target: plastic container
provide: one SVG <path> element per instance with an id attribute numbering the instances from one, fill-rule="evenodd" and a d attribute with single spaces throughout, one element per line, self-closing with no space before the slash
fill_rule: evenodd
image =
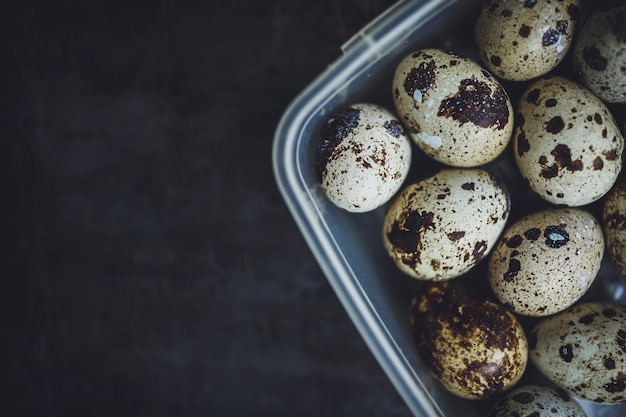
<path id="1" fill-rule="evenodd" d="M 420 48 L 435 47 L 446 49 L 476 59 L 471 37 L 473 24 L 482 1 L 454 0 L 410 0 L 399 2 L 368 25 L 341 48 L 344 53 L 310 84 L 292 103 L 283 115 L 275 135 L 273 153 L 274 173 L 283 197 L 311 250 L 347 312 L 374 355 L 415 416 L 459 416 L 476 417 L 485 415 L 492 403 L 463 400 L 449 393 L 432 377 L 417 353 L 410 330 L 408 315 L 410 300 L 417 282 L 399 271 L 387 255 L 382 243 L 381 228 L 386 206 L 369 213 L 355 214 L 341 210 L 328 201 L 321 191 L 315 173 L 313 156 L 320 128 L 333 112 L 350 103 L 365 101 L 380 104 L 394 112 L 391 91 L 391 78 L 396 65 L 407 53 Z M 608 265 L 588 295 L 625 303 L 623 282 Z M 413 166 L 407 182 L 438 169 L 438 165 L 414 148 Z M 599 406 L 581 401 L 589 416 L 609 416 L 626 415 L 626 405 Z M 489 168 L 509 178 L 511 161 L 502 158 Z M 537 382 L 542 378 L 529 368 L 522 382 Z M 521 196 L 527 204 L 542 205 L 540 201 Z"/>

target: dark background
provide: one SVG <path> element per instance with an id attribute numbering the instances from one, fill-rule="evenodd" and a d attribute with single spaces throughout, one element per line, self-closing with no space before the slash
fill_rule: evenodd
<path id="1" fill-rule="evenodd" d="M 271 149 L 275 127 L 289 102 L 340 53 L 340 44 L 393 2 L 389 0 L 326 0 L 311 2 L 282 0 L 182 1 L 58 1 L 22 1 L 5 10 L 4 100 L 2 151 L 2 248 L 5 255 L 1 306 L 3 314 L 0 415 L 58 416 L 77 411 L 86 416 L 348 416 L 408 416 L 407 409 L 351 323 L 306 246 L 278 192 L 271 168 Z"/>

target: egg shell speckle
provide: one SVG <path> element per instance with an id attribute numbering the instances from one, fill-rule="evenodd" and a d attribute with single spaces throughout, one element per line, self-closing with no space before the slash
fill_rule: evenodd
<path id="1" fill-rule="evenodd" d="M 611 404 L 626 402 L 626 307 L 617 304 L 598 302 L 589 302 L 575 305 L 560 313 L 542 320 L 529 333 L 529 355 L 532 362 L 540 372 L 555 384 L 581 398 L 592 402 Z"/>
<path id="2" fill-rule="evenodd" d="M 584 409 L 565 391 L 558 388 L 534 384 L 530 384 L 522 386 L 517 386 L 512 390 L 499 399 L 489 413 L 487 417 L 520 417 L 524 416 L 541 417 L 587 417 Z"/>
<path id="3" fill-rule="evenodd" d="M 417 290 L 412 300 L 410 317 L 413 332 L 420 354 L 432 373 L 442 384 L 448 390 L 456 395 L 470 399 L 484 399 L 509 389 L 517 383 L 523 374 L 527 364 L 528 347 L 525 333 L 516 318 L 499 304 L 474 295 L 456 281 L 424 285 Z"/>
<path id="4" fill-rule="evenodd" d="M 583 25 L 577 37 L 572 58 L 574 67 L 583 84 L 604 101 L 612 103 L 626 103 L 626 5 L 598 11 L 591 15 Z"/>
<path id="5" fill-rule="evenodd" d="M 495 244 L 506 223 L 510 209 L 509 192 L 496 177 L 483 170 L 477 169 L 455 169 L 449 168 L 441 171 L 433 176 L 416 183 L 408 185 L 393 200 L 384 219 L 383 238 L 386 249 L 398 267 L 407 274 L 420 280 L 439 281 L 455 278 L 468 271 L 484 258 Z"/>
<path id="6" fill-rule="evenodd" d="M 524 92 L 517 107 L 515 130 L 513 136 L 513 146 L 516 163 L 521 174 L 533 190 L 545 200 L 557 205 L 580 206 L 594 202 L 608 192 L 615 182 L 621 170 L 624 139 L 611 113 L 602 101 L 582 86 L 568 79 L 558 76 L 548 76 L 534 81 Z"/>
<path id="7" fill-rule="evenodd" d="M 371 211 L 385 204 L 401 187 L 409 171 L 412 157 L 411 143 L 401 124 L 391 112 L 378 105 L 366 103 L 357 103 L 341 110 L 334 114 L 323 127 L 315 159 L 317 170 L 324 193 L 335 205 L 351 212 L 364 212 Z"/>
<path id="8" fill-rule="evenodd" d="M 543 0 L 526 1 L 514 0 L 486 1 L 475 24 L 474 38 L 482 64 L 491 72 L 504 79 L 516 81 L 524 81 L 546 74 L 557 66 L 563 59 L 570 48 L 579 16 L 579 0 L 574 0 L 554 2 Z"/>
<path id="9" fill-rule="evenodd" d="M 600 268 L 604 250 L 604 240 L 601 226 L 595 217 L 589 212 L 575 208 L 556 208 L 533 213 L 522 218 L 511 225 L 505 230 L 490 256 L 488 269 L 489 281 L 495 295 L 501 302 L 517 314 L 536 317 L 550 315 L 566 309 L 582 297 L 593 283 Z"/>
<path id="10" fill-rule="evenodd" d="M 602 224 L 605 236 L 607 252 L 623 277 L 626 277 L 626 182 L 618 182 L 605 197 L 602 212 Z"/>
<path id="11" fill-rule="evenodd" d="M 513 108 L 509 97 L 496 78 L 473 61 L 464 57 L 437 49 L 424 49 L 413 53 L 405 57 L 396 68 L 392 84 L 395 107 L 409 134 L 422 151 L 436 160 L 450 166 L 459 167 L 477 167 L 493 160 L 503 152 L 510 140 L 513 127 Z"/>

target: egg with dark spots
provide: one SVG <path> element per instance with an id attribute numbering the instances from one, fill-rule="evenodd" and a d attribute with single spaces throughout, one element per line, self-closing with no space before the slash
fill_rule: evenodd
<path id="1" fill-rule="evenodd" d="M 476 400 L 482 400 L 511 389 L 520 379 L 526 367 L 528 358 L 528 345 L 524 331 L 516 317 L 497 303 L 471 293 L 457 281 L 434 283 L 420 287 L 416 292 L 412 300 L 410 315 L 412 330 L 419 353 L 432 374 L 447 390 L 460 397 Z"/>
<path id="2" fill-rule="evenodd" d="M 358 103 L 339 110 L 328 119 L 322 129 L 316 150 L 315 163 L 322 190 L 331 202 L 341 208 L 351 212 L 366 212 L 371 211 L 385 204 L 401 187 L 409 171 L 412 157 L 411 142 L 397 118 L 388 110 L 378 105 L 366 103 Z"/>
<path id="3" fill-rule="evenodd" d="M 481 62 L 490 72 L 503 79 L 515 81 L 526 81 L 548 73 L 562 61 L 570 48 L 579 17 L 579 0 L 563 0 L 556 3 L 544 0 L 531 2 L 516 0 L 501 0 L 485 3 L 475 24 L 474 38 Z"/>
<path id="4" fill-rule="evenodd" d="M 486 171 L 478 169 L 457 169 L 449 168 L 421 181 L 405 186 L 391 203 L 384 219 L 383 230 L 383 240 L 387 251 L 398 267 L 405 273 L 419 280 L 434 281 L 441 281 L 455 278 L 465 273 L 486 257 L 496 242 L 506 223 L 510 209 L 510 198 L 507 188 L 497 178 Z"/>
<path id="5" fill-rule="evenodd" d="M 595 217 L 587 211 L 576 208 L 556 208 L 532 213 L 518 220 L 507 228 L 502 235 L 489 258 L 488 271 L 489 283 L 496 297 L 511 310 L 517 314 L 535 317 L 551 315 L 570 307 L 586 293 L 598 274 L 604 252 L 604 240 L 601 226 Z"/>
<path id="6" fill-rule="evenodd" d="M 604 101 L 611 103 L 626 103 L 626 6 L 620 6 L 596 11 L 585 21 L 576 39 L 572 59 L 574 67 L 582 83 Z"/>
<path id="7" fill-rule="evenodd" d="M 543 319 L 533 327 L 529 335 L 529 356 L 531 361 L 539 371 L 553 383 L 582 399 L 602 404 L 614 404 L 626 402 L 626 307 L 618 304 L 599 302 L 588 302 L 575 305 L 553 316 Z"/>
<path id="8" fill-rule="evenodd" d="M 412 53 L 402 59 L 396 68 L 392 84 L 393 98 L 398 115 L 406 127 L 411 137 L 421 150 L 434 159 L 449 166 L 460 167 L 477 167 L 493 160 L 503 152 L 510 140 L 513 127 L 513 110 L 509 96 L 496 78 L 471 59 L 438 49 L 424 49 Z"/>
<path id="9" fill-rule="evenodd" d="M 618 182 L 615 185 L 604 198 L 602 212 L 602 224 L 605 236 L 606 247 L 611 259 L 623 277 L 626 277 L 626 182 Z"/>
<path id="10" fill-rule="evenodd" d="M 587 89 L 575 82 L 561 76 L 546 76 L 531 83 L 523 93 L 517 105 L 516 124 L 513 135 L 513 151 L 518 169 L 532 190 L 545 200 L 553 204 L 573 207 L 589 204 L 599 199 L 607 193 L 616 181 L 622 167 L 622 154 L 625 141 L 612 114 L 603 102 Z"/>
<path id="11" fill-rule="evenodd" d="M 522 386 L 517 386 L 510 391 L 504 394 L 495 404 L 486 417 L 587 417 L 584 409 L 565 391 L 561 389 L 549 386 L 533 384 L 527 384 Z"/>

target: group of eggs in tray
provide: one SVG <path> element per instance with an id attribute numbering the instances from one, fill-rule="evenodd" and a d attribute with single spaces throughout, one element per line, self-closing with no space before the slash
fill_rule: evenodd
<path id="1" fill-rule="evenodd" d="M 474 25 L 473 40 L 480 62 L 437 48 L 414 50 L 398 63 L 391 81 L 394 110 L 372 103 L 351 103 L 328 118 L 321 132 L 315 155 L 317 174 L 324 193 L 335 205 L 351 212 L 368 212 L 387 205 L 381 235 L 387 252 L 399 269 L 421 282 L 408 310 L 417 348 L 433 375 L 446 389 L 461 397 L 478 401 L 498 396 L 492 416 L 524 415 L 542 407 L 554 415 L 582 416 L 585 412 L 569 395 L 596 403 L 615 404 L 626 402 L 626 306 L 608 301 L 580 302 L 599 272 L 605 249 L 617 271 L 626 276 L 626 183 L 620 183 L 624 138 L 612 109 L 626 104 L 626 5 L 594 10 L 582 20 L 579 0 L 504 0 L 485 2 Z M 508 160 L 526 188 L 548 206 L 528 210 L 512 222 L 510 214 L 517 200 L 511 198 L 510 184 L 485 167 L 509 152 L 514 156 Z M 460 279 L 484 259 L 490 294 L 479 293 Z M 429 177 L 407 184 L 407 174 L 419 158 L 430 158 L 441 164 L 441 169 Z M 530 362 L 553 384 L 516 386 Z M 523 85 L 522 93 L 514 104 L 501 81 Z M 571 65 L 576 78 L 553 73 L 558 65 Z M 597 215 L 587 209 L 592 203 L 601 208 Z M 520 319 L 534 320 L 529 328 L 522 325 Z M 421 154 L 412 154 L 415 144 Z"/>

